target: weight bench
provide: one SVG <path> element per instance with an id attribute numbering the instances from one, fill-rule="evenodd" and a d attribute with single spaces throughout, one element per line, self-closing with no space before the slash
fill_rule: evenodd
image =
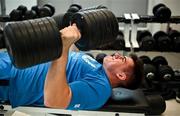
<path id="1" fill-rule="evenodd" d="M 97 110 L 98 111 L 113 112 L 117 112 L 134 113 L 139 113 L 149 115 L 159 115 L 163 113 L 165 111 L 166 107 L 165 100 L 161 97 L 163 96 L 157 95 L 144 95 L 143 90 L 139 89 L 135 90 L 131 90 L 123 88 L 114 88 L 112 92 L 112 96 L 111 97 L 103 107 Z M 2 106 L 1 105 L 1 109 L 8 110 Z M 27 107 L 23 107 L 26 108 L 27 110 Z"/>
<path id="2" fill-rule="evenodd" d="M 107 101 L 107 103 L 99 110 L 104 111 L 122 112 L 135 113 L 144 113 L 147 115 L 158 115 L 162 114 L 165 110 L 166 108 L 166 104 L 164 99 L 160 95 L 156 94 L 152 95 L 148 95 L 146 96 L 141 89 L 133 90 L 131 90 L 123 88 L 114 88 L 112 94 L 111 98 Z"/>

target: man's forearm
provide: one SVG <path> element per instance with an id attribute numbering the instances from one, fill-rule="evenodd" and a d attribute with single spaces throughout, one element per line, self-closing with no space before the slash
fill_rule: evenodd
<path id="1" fill-rule="evenodd" d="M 68 105 L 70 101 L 71 97 L 71 91 L 68 85 L 66 78 L 66 66 L 68 58 L 68 50 L 64 50 L 64 48 L 62 54 L 60 58 L 52 62 L 51 66 L 46 77 L 44 92 L 44 102 L 47 107 L 62 108 L 66 108 Z"/>
<path id="2" fill-rule="evenodd" d="M 70 46 L 80 39 L 81 37 L 81 35 L 78 28 L 77 28 L 76 24 L 73 24 L 69 26 L 64 28 L 65 29 L 60 30 L 60 34 L 63 45 L 62 48 L 62 54 L 60 58 L 52 62 L 51 66 L 48 71 L 45 82 L 44 91 L 44 103 L 47 107 L 60 108 L 65 108 L 69 105 L 71 98 L 71 90 L 67 82 L 66 75 L 66 68 L 68 57 L 68 53 Z"/>
<path id="3" fill-rule="evenodd" d="M 70 51 L 79 52 L 79 50 L 76 46 L 75 44 L 72 44 L 69 50 Z"/>

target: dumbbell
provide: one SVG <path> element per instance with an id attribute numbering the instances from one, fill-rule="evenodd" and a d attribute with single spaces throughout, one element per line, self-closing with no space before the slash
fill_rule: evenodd
<path id="1" fill-rule="evenodd" d="M 143 55 L 139 57 L 143 62 L 144 66 L 143 64 L 144 71 L 144 75 L 145 79 L 150 80 L 151 80 L 151 81 L 156 79 L 157 71 L 155 66 L 153 65 L 151 60 L 150 57 L 146 56 L 147 55 Z"/>
<path id="2" fill-rule="evenodd" d="M 63 28 L 68 26 L 69 25 L 73 15 L 74 14 L 80 10 L 81 8 L 82 10 L 82 6 L 78 4 L 71 4 L 68 9 L 66 13 L 64 15 L 62 20 L 63 20 L 62 28 L 63 26 Z"/>
<path id="3" fill-rule="evenodd" d="M 53 7 L 51 4 L 45 4 L 45 6 L 44 4 L 42 8 L 41 6 L 38 10 L 39 10 L 38 13 L 39 17 L 45 17 L 50 16 L 50 17 L 54 15 L 55 11 L 54 5 Z"/>
<path id="4" fill-rule="evenodd" d="M 147 31 L 149 30 L 145 30 L 143 31 L 138 31 L 137 36 L 137 40 L 139 44 L 141 50 L 147 51 L 151 51 L 154 50 L 156 44 L 154 38 L 152 36 L 151 32 Z"/>
<path id="5" fill-rule="evenodd" d="M 154 38 L 156 42 L 157 48 L 159 51 L 171 51 L 172 47 L 172 42 L 171 38 L 169 38 L 168 34 L 163 31 L 159 31 L 155 33 L 153 37 Z"/>
<path id="6" fill-rule="evenodd" d="M 173 51 L 178 52 L 180 52 L 180 32 L 176 30 L 171 30 L 168 34 L 172 41 L 173 49 Z"/>
<path id="7" fill-rule="evenodd" d="M 161 3 L 156 5 L 153 7 L 153 12 L 154 16 L 160 20 L 168 20 L 171 16 L 171 10 L 165 5 Z"/>
<path id="8" fill-rule="evenodd" d="M 37 15 L 35 11 L 33 10 L 27 10 L 24 15 L 24 19 L 23 17 L 24 20 L 33 19 L 37 18 Z"/>
<path id="9" fill-rule="evenodd" d="M 173 79 L 174 75 L 174 73 L 173 69 L 169 66 L 167 61 L 165 57 L 161 56 L 157 56 L 153 58 L 152 61 L 153 65 L 156 67 L 157 71 L 157 78 L 160 80 L 168 81 Z"/>
<path id="10" fill-rule="evenodd" d="M 98 53 L 100 54 L 97 54 L 95 59 L 97 59 L 95 60 L 101 64 L 103 64 L 103 60 L 105 56 L 106 58 L 107 54 L 103 53 Z"/>
<path id="11" fill-rule="evenodd" d="M 78 4 L 72 4 L 69 6 L 69 10 L 68 8 L 67 12 L 74 13 L 75 13 L 82 9 L 82 6 Z"/>
<path id="12" fill-rule="evenodd" d="M 19 5 L 17 9 L 14 9 L 10 12 L 9 17 L 10 15 L 10 20 L 13 21 L 19 21 L 23 20 L 24 17 L 23 17 L 26 11 L 27 11 L 27 7 L 23 5 Z"/>
<path id="13" fill-rule="evenodd" d="M 17 67 L 20 68 L 24 68 L 32 66 L 38 64 L 46 62 L 57 59 L 61 56 L 62 48 L 62 43 L 58 27 L 59 27 L 55 21 L 52 17 L 46 17 L 44 18 L 40 18 L 31 20 L 27 20 L 15 22 L 10 22 L 6 23 L 6 24 L 3 31 L 3 38 L 0 39 L 4 41 L 4 42 L 2 46 L 5 46 L 9 54 L 13 64 Z M 72 18 L 72 23 L 76 23 L 76 24 L 80 31 L 81 35 L 81 39 L 75 43 L 79 48 L 86 49 L 97 48 L 97 46 L 102 46 L 107 43 L 115 40 L 117 36 L 118 32 L 118 24 L 117 20 L 115 16 L 112 12 L 107 9 L 97 9 L 95 10 L 83 11 L 75 13 Z M 96 33 L 94 33 L 94 29 L 96 29 Z M 108 38 L 106 37 L 109 36 Z"/>
<path id="14" fill-rule="evenodd" d="M 18 10 L 22 12 L 22 20 L 33 19 L 37 17 L 37 15 L 35 11 L 29 10 L 28 10 L 26 6 L 22 5 L 18 6 L 17 10 Z"/>
<path id="15" fill-rule="evenodd" d="M 26 6 L 22 5 L 19 5 L 17 9 L 12 10 L 9 15 L 10 15 L 10 20 L 13 21 L 19 21 L 23 20 L 32 19 L 36 18 L 37 16 L 36 12 L 33 10 L 28 10 Z"/>
<path id="16" fill-rule="evenodd" d="M 151 64 L 152 62 L 151 63 L 151 58 L 145 55 L 140 56 L 139 57 L 143 62 L 143 64 Z"/>
<path id="17" fill-rule="evenodd" d="M 39 12 L 40 6 L 36 5 L 35 5 L 31 7 L 31 10 L 35 12 L 36 12 L 37 17 L 39 17 Z"/>

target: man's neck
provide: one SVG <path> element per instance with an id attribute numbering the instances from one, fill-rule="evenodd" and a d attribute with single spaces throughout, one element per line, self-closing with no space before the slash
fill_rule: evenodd
<path id="1" fill-rule="evenodd" d="M 114 88 L 118 86 L 116 82 L 115 84 L 115 79 L 114 81 L 113 77 L 114 79 L 113 74 L 106 70 L 106 69 L 103 64 L 103 67 L 105 71 L 106 75 L 107 75 L 112 88 Z"/>

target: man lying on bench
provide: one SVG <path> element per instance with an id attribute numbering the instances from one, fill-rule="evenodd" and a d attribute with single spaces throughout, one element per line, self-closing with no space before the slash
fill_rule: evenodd
<path id="1" fill-rule="evenodd" d="M 27 106 L 42 106 L 56 108 L 71 109 L 76 110 L 80 109 L 85 110 L 94 110 L 99 108 L 104 105 L 110 96 L 111 96 L 112 88 L 120 86 L 131 89 L 136 89 L 140 84 L 143 77 L 143 71 L 142 63 L 136 55 L 124 56 L 120 54 L 116 53 L 113 56 L 105 56 L 103 66 L 89 56 L 81 52 L 70 52 L 69 50 L 71 45 L 73 45 L 76 41 L 80 39 L 81 35 L 75 24 L 72 25 L 61 30 L 60 31 L 63 44 L 63 49 L 62 54 L 60 58 L 51 62 L 45 63 L 39 65 L 24 69 L 18 69 L 12 65 L 10 58 L 6 52 L 0 52 L 0 79 L 9 79 L 9 86 L 0 86 L 0 100 L 8 100 L 13 107 L 22 106 L 20 105 Z"/>

